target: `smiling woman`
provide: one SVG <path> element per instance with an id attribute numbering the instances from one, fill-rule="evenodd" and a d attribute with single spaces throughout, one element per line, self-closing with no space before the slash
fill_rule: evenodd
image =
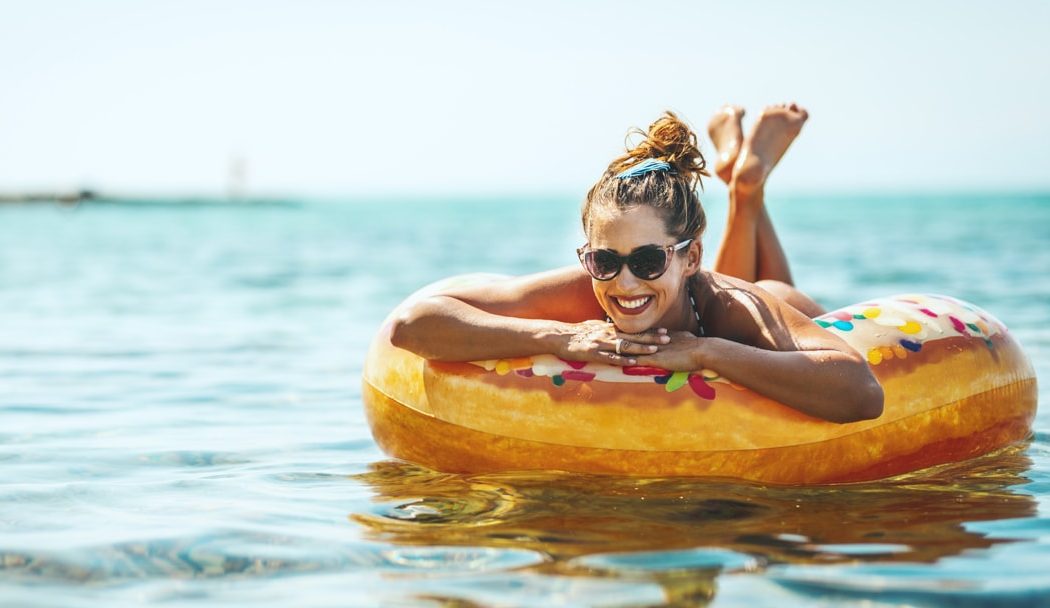
<path id="1" fill-rule="evenodd" d="M 727 106 L 712 119 L 710 133 L 722 153 L 718 172 L 730 183 L 732 212 L 727 237 L 737 242 L 722 245 L 714 271 L 701 270 L 701 237 L 707 221 L 696 191 L 707 171 L 693 131 L 669 111 L 650 126 L 642 141 L 614 161 L 589 191 L 581 213 L 588 244 L 578 250 L 582 266 L 449 291 L 423 299 L 404 311 L 392 326 L 391 343 L 431 360 L 465 361 L 552 354 L 567 360 L 690 371 L 710 369 L 736 383 L 810 415 L 839 423 L 878 417 L 882 410 L 883 393 L 863 358 L 838 337 L 813 323 L 808 316 L 820 308 L 791 285 L 787 263 L 762 204 L 765 179 L 798 133 L 808 114 L 794 104 L 766 108 L 748 138 L 741 137 L 741 110 Z"/>
<path id="2" fill-rule="evenodd" d="M 708 129 L 720 153 L 717 174 L 731 185 L 729 223 L 712 272 L 701 268 L 701 239 L 707 221 L 695 191 L 706 169 L 693 132 L 670 112 L 653 123 L 641 143 L 613 162 L 587 195 L 581 215 L 588 242 L 577 251 L 582 265 L 517 278 L 457 277 L 423 289 L 392 313 L 371 346 L 364 372 L 364 402 L 376 441 L 390 454 L 450 472 L 544 469 L 660 476 L 679 475 L 735 477 L 778 483 L 817 483 L 868 480 L 981 454 L 1026 437 L 1035 411 L 1035 380 L 1030 363 L 1003 325 L 970 304 L 939 296 L 910 296 L 874 300 L 826 314 L 792 285 L 787 263 L 763 204 L 764 182 L 808 117 L 794 104 L 766 109 L 747 138 L 741 137 L 741 109 L 727 106 L 713 118 Z"/>

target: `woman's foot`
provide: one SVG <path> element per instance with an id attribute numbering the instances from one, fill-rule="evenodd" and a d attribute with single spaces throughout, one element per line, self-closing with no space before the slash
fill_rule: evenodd
<path id="1" fill-rule="evenodd" d="M 748 191 L 761 187 L 770 173 L 799 133 L 808 116 L 808 112 L 796 103 L 774 105 L 765 108 L 742 145 L 732 172 L 732 177 L 735 187 Z"/>
<path id="2" fill-rule="evenodd" d="M 737 160 L 743 138 L 741 122 L 745 112 L 742 107 L 726 104 L 710 120 L 708 126 L 708 133 L 718 153 L 715 171 L 719 178 L 727 184 L 731 181 L 734 166 Z"/>

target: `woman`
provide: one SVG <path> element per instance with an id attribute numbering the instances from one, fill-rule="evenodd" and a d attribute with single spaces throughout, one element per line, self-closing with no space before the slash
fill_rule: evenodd
<path id="1" fill-rule="evenodd" d="M 808 118 L 805 110 L 793 104 L 765 108 L 746 140 L 741 134 L 742 109 L 727 105 L 712 120 L 708 128 L 720 155 L 715 171 L 731 187 L 728 226 L 713 271 L 701 270 L 701 237 L 707 221 L 696 192 L 701 176 L 709 176 L 694 133 L 670 111 L 651 125 L 642 142 L 614 161 L 588 193 L 581 213 L 587 244 L 578 250 L 582 267 L 564 268 L 479 287 L 451 291 L 419 301 L 393 324 L 392 343 L 433 360 L 469 361 L 551 353 L 568 360 L 597 361 L 615 365 L 644 365 L 676 370 L 710 369 L 736 383 L 810 415 L 839 423 L 879 417 L 884 395 L 864 359 L 842 340 L 810 321 L 822 309 L 792 286 L 788 264 L 763 204 L 764 182 Z"/>

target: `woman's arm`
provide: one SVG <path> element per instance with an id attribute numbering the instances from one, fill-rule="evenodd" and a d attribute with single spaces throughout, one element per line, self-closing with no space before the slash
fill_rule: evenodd
<path id="1" fill-rule="evenodd" d="M 619 333 L 612 324 L 599 320 L 604 314 L 594 297 L 589 278 L 581 268 L 568 268 L 492 283 L 484 286 L 455 290 L 426 298 L 408 307 L 394 322 L 390 339 L 394 345 L 433 360 L 461 361 L 517 357 L 551 353 L 568 359 L 626 365 L 634 364 L 632 353 L 649 352 L 641 345 L 661 343 L 659 334 L 635 335 Z M 621 355 L 615 354 L 616 340 L 630 340 L 631 346 Z"/>
<path id="2" fill-rule="evenodd" d="M 883 392 L 867 364 L 857 353 L 831 348 L 815 350 L 780 351 L 767 350 L 719 338 L 698 338 L 695 350 L 696 368 L 709 368 L 739 384 L 809 415 L 840 423 L 877 418 L 883 411 Z"/>
<path id="3" fill-rule="evenodd" d="M 746 289 L 737 289 L 722 326 L 734 339 L 716 337 L 698 338 L 687 332 L 671 333 L 671 344 L 662 346 L 657 354 L 637 357 L 640 365 L 653 365 L 670 369 L 710 369 L 738 384 L 807 414 L 834 422 L 848 422 L 876 418 L 882 413 L 884 396 L 881 388 L 864 359 L 840 338 L 821 328 L 797 310 L 753 285 L 745 284 Z"/>

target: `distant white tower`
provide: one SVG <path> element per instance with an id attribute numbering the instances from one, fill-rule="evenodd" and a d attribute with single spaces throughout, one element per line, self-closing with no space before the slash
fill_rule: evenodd
<path id="1" fill-rule="evenodd" d="M 231 200 L 239 200 L 243 198 L 245 194 L 247 183 L 248 164 L 246 159 L 241 154 L 235 154 L 230 157 L 228 165 L 227 186 L 227 197 Z"/>

